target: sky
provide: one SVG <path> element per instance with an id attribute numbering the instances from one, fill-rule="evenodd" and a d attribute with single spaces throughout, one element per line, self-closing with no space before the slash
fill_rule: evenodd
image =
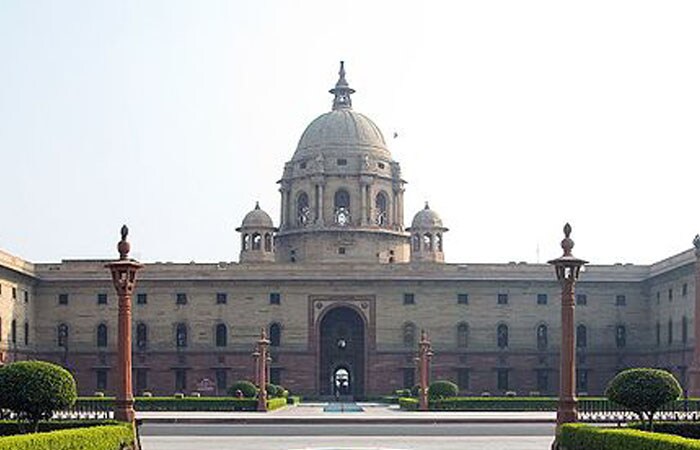
<path id="1" fill-rule="evenodd" d="M 526 261 L 543 262 L 560 255 L 563 223 L 571 222 L 576 255 L 597 264 L 654 262 L 688 249 L 700 228 L 698 199 L 700 155 L 700 2 L 694 1 L 326 1 L 99 1 L 1 0 L 0 5 L 0 167 L 2 171 L 0 249 L 34 262 L 115 257 L 121 224 L 129 224 L 133 256 L 144 261 L 237 261 L 240 243 L 235 229 L 257 200 L 278 223 L 280 202 L 277 183 L 306 125 L 330 108 L 340 59 L 346 61 L 347 79 L 354 89 L 353 108 L 369 116 L 381 128 L 406 180 L 405 222 L 428 201 L 450 230 L 445 237 L 446 260 L 458 263 Z"/>

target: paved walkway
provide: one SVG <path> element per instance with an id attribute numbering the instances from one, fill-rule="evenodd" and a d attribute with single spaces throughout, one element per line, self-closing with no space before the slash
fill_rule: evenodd
<path id="1" fill-rule="evenodd" d="M 202 423 L 206 422 L 217 423 L 308 423 L 353 422 L 400 423 L 555 423 L 556 412 L 449 412 L 445 411 L 431 412 L 405 411 L 399 409 L 398 405 L 391 405 L 371 403 L 357 403 L 363 410 L 359 412 L 323 412 L 328 403 L 304 403 L 298 406 L 291 406 L 265 413 L 253 412 L 214 412 L 210 411 L 192 412 L 137 412 L 137 418 L 152 423 L 170 423 L 179 422 Z"/>

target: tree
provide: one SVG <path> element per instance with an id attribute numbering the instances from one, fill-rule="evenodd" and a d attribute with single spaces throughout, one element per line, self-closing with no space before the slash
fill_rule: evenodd
<path id="1" fill-rule="evenodd" d="M 9 409 L 15 413 L 19 421 L 28 421 L 33 431 L 37 431 L 39 421 L 49 419 L 55 411 L 71 407 L 75 403 L 77 396 L 76 384 L 72 374 L 62 367 L 48 362 L 40 361 L 22 361 L 9 364 L 0 368 L 0 408 Z"/>
<path id="2" fill-rule="evenodd" d="M 430 384 L 428 391 L 429 398 L 434 399 L 449 397 L 457 397 L 459 389 L 457 385 L 451 381 L 445 380 L 437 380 Z"/>
<path id="3" fill-rule="evenodd" d="M 625 370 L 617 374 L 610 382 L 606 390 L 606 395 L 610 400 L 623 406 L 636 413 L 642 422 L 648 425 L 649 431 L 653 430 L 653 418 L 656 412 L 664 405 L 679 398 L 682 391 L 678 382 L 672 374 L 664 370 L 645 368 L 634 368 Z"/>
<path id="4" fill-rule="evenodd" d="M 257 388 L 252 382 L 245 380 L 235 382 L 228 390 L 229 395 L 236 397 L 238 396 L 237 392 L 240 392 L 244 398 L 252 398 L 256 397 L 257 393 Z"/>

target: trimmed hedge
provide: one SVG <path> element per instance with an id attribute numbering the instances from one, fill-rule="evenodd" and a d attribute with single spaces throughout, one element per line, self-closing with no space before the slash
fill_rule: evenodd
<path id="1" fill-rule="evenodd" d="M 134 430 L 130 424 L 99 426 L 55 431 L 44 433 L 37 433 L 4 437 L 0 438 L 0 450 L 73 450 L 80 449 L 103 450 L 115 450 L 132 449 L 134 445 Z"/>
<path id="2" fill-rule="evenodd" d="M 209 397 L 187 397 L 183 398 L 169 397 L 136 397 L 134 406 L 137 411 L 253 411 L 257 410 L 257 398 Z M 84 408 L 89 411 L 92 408 L 98 408 L 107 409 L 111 408 L 114 402 L 114 397 L 85 397 L 79 399 L 76 403 L 76 408 Z M 272 401 L 274 405 L 287 405 L 287 399 L 282 397 L 275 397 L 273 398 L 268 398 L 268 409 L 275 409 L 282 406 L 269 407 Z"/>
<path id="3" fill-rule="evenodd" d="M 567 424 L 560 427 L 560 439 L 561 447 L 567 450 L 694 450 L 700 450 L 700 441 L 694 440 L 672 435 L 620 428 L 605 428 L 576 424 Z"/>
<path id="4" fill-rule="evenodd" d="M 441 399 L 453 397 L 457 396 L 459 392 L 458 386 L 454 383 L 448 380 L 439 380 L 432 382 L 429 386 L 428 391 L 428 395 L 430 399 Z"/>
<path id="5" fill-rule="evenodd" d="M 114 425 L 123 424 L 115 420 L 55 420 L 53 421 L 47 421 L 39 422 L 38 429 L 39 432 L 47 432 L 59 430 L 78 428 L 84 428 L 97 426 Z M 22 434 L 26 431 L 22 426 L 23 425 L 13 420 L 0 420 L 0 436 L 6 436 Z"/>
<path id="6" fill-rule="evenodd" d="M 268 410 L 273 410 L 281 408 L 286 406 L 287 404 L 287 399 L 282 397 L 276 397 L 267 400 L 267 406 Z"/>
<path id="7" fill-rule="evenodd" d="M 253 383 L 247 380 L 241 380 L 234 383 L 229 387 L 228 392 L 231 397 L 236 397 L 236 391 L 240 390 L 244 397 L 249 398 L 256 397 L 258 389 Z"/>
<path id="8" fill-rule="evenodd" d="M 429 410 L 454 411 L 556 411 L 557 405 L 557 399 L 548 397 L 451 397 L 440 399 L 429 399 Z M 399 398 L 399 404 L 401 409 L 410 410 L 416 410 L 418 407 L 418 400 L 414 398 L 407 398 Z"/>
<path id="9" fill-rule="evenodd" d="M 654 422 L 654 432 L 670 434 L 693 439 L 700 439 L 700 422 Z M 629 425 L 632 428 L 640 430 L 646 430 L 647 424 L 636 423 Z"/>

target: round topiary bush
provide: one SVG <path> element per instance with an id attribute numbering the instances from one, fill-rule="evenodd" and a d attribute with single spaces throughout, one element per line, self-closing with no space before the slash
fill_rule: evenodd
<path id="1" fill-rule="evenodd" d="M 413 397 L 418 397 L 418 396 L 420 392 L 420 385 L 416 384 L 410 390 L 410 395 Z"/>
<path id="2" fill-rule="evenodd" d="M 459 391 L 458 386 L 454 383 L 450 381 L 446 380 L 438 380 L 430 384 L 428 391 L 429 398 L 434 399 L 450 397 L 456 397 Z"/>
<path id="3" fill-rule="evenodd" d="M 0 367 L 0 408 L 10 410 L 17 414 L 18 420 L 30 422 L 32 429 L 36 431 L 40 420 L 49 419 L 55 411 L 69 408 L 75 403 L 77 396 L 76 384 L 72 374 L 62 367 L 48 362 L 40 361 L 23 361 L 13 363 Z"/>
<path id="4" fill-rule="evenodd" d="M 273 384 L 267 384 L 266 387 L 267 397 L 270 398 L 276 397 L 280 388 L 277 385 Z"/>
<path id="5" fill-rule="evenodd" d="M 639 415 L 641 421 L 647 423 L 649 431 L 653 429 L 653 417 L 660 407 L 680 397 L 682 390 L 676 378 L 670 373 L 664 370 L 645 368 L 636 368 L 622 371 L 615 376 L 609 383 L 605 393 L 610 400 L 623 406 Z"/>
<path id="6" fill-rule="evenodd" d="M 252 382 L 245 380 L 234 382 L 228 391 L 229 395 L 234 397 L 237 396 L 237 391 L 241 391 L 244 397 L 248 398 L 252 398 L 256 397 L 257 393 L 257 388 Z"/>

